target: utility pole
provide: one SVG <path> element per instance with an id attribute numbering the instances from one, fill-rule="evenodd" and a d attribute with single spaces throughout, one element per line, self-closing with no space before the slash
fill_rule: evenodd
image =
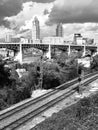
<path id="1" fill-rule="evenodd" d="M 77 61 L 77 68 L 78 78 L 78 82 L 79 84 L 77 88 L 77 91 L 80 95 L 81 93 L 81 89 L 84 78 L 84 72 L 82 63 L 78 63 Z"/>
<path id="2" fill-rule="evenodd" d="M 39 65 L 37 67 L 37 75 L 38 83 L 37 87 L 38 89 L 42 89 L 43 81 L 43 56 L 41 56 L 39 61 Z"/>
<path id="3" fill-rule="evenodd" d="M 40 59 L 40 77 L 39 82 L 39 86 L 42 90 L 43 80 L 43 56 L 41 56 Z"/>

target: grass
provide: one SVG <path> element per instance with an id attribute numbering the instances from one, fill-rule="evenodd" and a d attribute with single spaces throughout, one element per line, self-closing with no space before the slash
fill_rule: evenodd
<path id="1" fill-rule="evenodd" d="M 69 107 L 60 111 L 59 113 L 53 114 L 53 116 L 47 119 L 33 128 L 32 130 L 98 130 L 98 93 L 96 93 L 96 94 L 90 97 L 82 99 L 78 102 L 77 103 L 72 105 Z"/>

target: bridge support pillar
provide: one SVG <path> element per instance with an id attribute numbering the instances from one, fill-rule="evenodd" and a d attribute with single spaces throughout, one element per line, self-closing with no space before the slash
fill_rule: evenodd
<path id="1" fill-rule="evenodd" d="M 20 58 L 19 56 L 19 62 L 22 63 L 22 44 L 20 42 L 19 49 L 19 54 Z"/>
<path id="2" fill-rule="evenodd" d="M 7 57 L 9 57 L 9 50 L 7 50 Z"/>
<path id="3" fill-rule="evenodd" d="M 71 46 L 69 44 L 68 49 L 68 57 L 71 53 Z"/>
<path id="4" fill-rule="evenodd" d="M 15 50 L 14 49 L 13 54 L 14 52 L 14 58 L 16 54 Z"/>
<path id="5" fill-rule="evenodd" d="M 86 45 L 84 45 L 83 50 L 83 56 L 85 56 L 86 52 Z"/>
<path id="6" fill-rule="evenodd" d="M 97 55 L 98 53 L 98 45 L 96 49 Z"/>
<path id="7" fill-rule="evenodd" d="M 51 45 L 49 43 L 49 53 L 48 51 L 49 57 L 47 58 L 51 59 Z"/>

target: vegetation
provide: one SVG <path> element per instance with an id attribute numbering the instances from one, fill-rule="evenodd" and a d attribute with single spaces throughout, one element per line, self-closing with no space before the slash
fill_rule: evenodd
<path id="1" fill-rule="evenodd" d="M 31 97 L 32 91 L 34 84 L 35 80 L 34 79 L 34 75 L 35 75 L 33 70 L 30 72 L 33 72 L 33 74 L 29 72 L 29 75 L 26 75 L 21 78 L 20 79 L 15 69 L 17 67 L 10 68 L 10 69 L 7 67 L 5 67 L 5 63 L 1 60 L 0 65 L 0 77 L 1 81 L 0 84 L 0 110 L 2 110 L 8 107 L 13 104 L 20 102 L 20 101 Z"/>
<path id="2" fill-rule="evenodd" d="M 0 61 L 0 105 L 0 110 L 4 109 L 8 107 L 13 104 L 17 103 L 27 98 L 30 98 L 32 93 L 32 90 L 36 89 L 39 83 L 39 79 L 37 70 L 37 66 L 40 66 L 40 63 L 38 62 L 33 63 L 29 64 L 25 64 L 21 65 L 22 64 L 17 64 L 11 68 L 5 67 L 6 63 L 1 60 Z M 68 55 L 64 52 L 57 56 L 56 56 L 54 61 L 52 62 L 49 61 L 41 63 L 43 67 L 42 71 L 42 86 L 45 90 L 46 89 L 54 88 L 78 76 L 77 71 L 77 63 L 76 58 L 78 57 L 77 54 L 73 55 L 73 53 L 69 58 Z M 16 69 L 25 69 L 27 73 L 28 74 L 24 75 L 20 78 L 17 72 L 16 73 Z M 98 56 L 97 56 L 93 58 L 94 62 L 94 63 L 92 62 L 91 70 L 92 69 L 97 70 L 97 60 Z M 41 72 L 39 72 L 39 77 L 41 73 Z"/>
<path id="3" fill-rule="evenodd" d="M 61 68 L 57 65 L 59 64 L 51 63 L 49 64 L 47 63 L 43 65 L 43 88 L 47 89 L 54 88 L 58 86 L 62 83 L 63 74 L 61 72 Z"/>
<path id="4" fill-rule="evenodd" d="M 92 96 L 93 97 L 88 97 L 80 100 L 78 103 L 71 106 L 62 110 L 58 113 L 57 114 L 53 114 L 53 116 L 47 119 L 33 128 L 32 130 L 91 130 L 95 129 L 93 130 L 98 130 L 98 115 L 97 117 L 98 113 L 98 92 L 97 94 Z"/>
<path id="5" fill-rule="evenodd" d="M 97 70 L 98 72 L 98 54 L 96 55 L 92 58 L 91 66 L 91 70 L 96 71 Z"/>

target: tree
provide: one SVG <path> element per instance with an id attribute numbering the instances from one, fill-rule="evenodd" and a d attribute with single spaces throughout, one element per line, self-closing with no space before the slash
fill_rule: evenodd
<path id="1" fill-rule="evenodd" d="M 98 54 L 96 55 L 92 58 L 91 65 L 91 70 L 98 70 Z"/>
<path id="2" fill-rule="evenodd" d="M 10 69 L 6 67 L 5 66 L 5 61 L 4 63 L 1 59 L 0 64 L 0 88 L 2 88 L 6 85 L 10 85 L 11 84 L 10 75 Z"/>
<path id="3" fill-rule="evenodd" d="M 2 99 L 0 99 L 0 110 L 2 110 L 8 107 L 8 104 Z"/>
<path id="4" fill-rule="evenodd" d="M 60 55 L 56 56 L 55 57 L 56 62 L 62 67 L 64 67 L 66 63 L 66 61 L 68 58 L 68 54 L 64 52 L 63 51 Z"/>
<path id="5" fill-rule="evenodd" d="M 43 66 L 43 88 L 47 89 L 54 88 L 58 86 L 62 83 L 62 76 L 64 79 L 63 74 L 61 71 L 61 67 L 58 67 L 60 66 L 56 63 L 45 63 Z"/>

